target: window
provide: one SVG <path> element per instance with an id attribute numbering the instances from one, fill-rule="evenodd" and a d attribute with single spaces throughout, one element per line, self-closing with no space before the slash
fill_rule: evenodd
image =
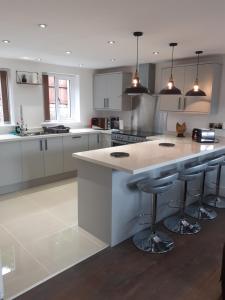
<path id="1" fill-rule="evenodd" d="M 9 108 L 8 91 L 8 84 L 7 75 L 7 71 L 1 70 L 0 71 L 0 124 L 10 123 L 10 113 Z"/>
<path id="2" fill-rule="evenodd" d="M 53 74 L 49 75 L 43 75 L 44 102 L 45 114 L 45 121 L 79 121 L 79 117 L 78 104 L 79 101 L 78 97 L 78 93 L 75 93 L 75 86 L 76 78 L 72 76 L 60 75 Z M 76 86 L 78 90 L 78 85 L 76 85 Z"/>

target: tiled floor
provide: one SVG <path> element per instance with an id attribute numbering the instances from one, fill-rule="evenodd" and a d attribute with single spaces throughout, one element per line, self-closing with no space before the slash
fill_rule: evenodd
<path id="1" fill-rule="evenodd" d="M 74 179 L 70 179 L 21 191 L 16 193 L 0 196 L 0 261 L 2 268 L 5 297 L 7 299 L 12 297 L 47 279 L 103 249 L 107 246 L 77 226 L 77 185 Z"/>

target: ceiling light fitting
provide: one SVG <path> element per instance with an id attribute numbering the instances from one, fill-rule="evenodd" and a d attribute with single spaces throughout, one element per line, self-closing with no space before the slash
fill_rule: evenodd
<path id="1" fill-rule="evenodd" d="M 132 79 L 131 87 L 127 88 L 126 87 L 125 94 L 127 94 L 133 96 L 144 94 L 148 94 L 150 93 L 148 89 L 145 87 L 141 85 L 139 75 L 139 41 L 139 37 L 143 36 L 143 32 L 134 32 L 133 34 L 137 39 L 137 53 L 136 66 L 136 70 Z"/>
<path id="2" fill-rule="evenodd" d="M 5 44 L 9 44 L 11 42 L 8 40 L 3 40 L 1 41 Z"/>
<path id="3" fill-rule="evenodd" d="M 111 45 L 115 44 L 115 41 L 111 40 L 107 42 L 107 43 Z"/>
<path id="4" fill-rule="evenodd" d="M 43 29 L 47 28 L 47 24 L 38 24 L 39 27 Z"/>
<path id="5" fill-rule="evenodd" d="M 66 54 L 69 55 L 73 52 L 70 51 L 66 51 Z"/>
<path id="6" fill-rule="evenodd" d="M 198 80 L 199 74 L 199 57 L 201 53 L 202 55 L 203 51 L 196 51 L 195 53 L 197 56 L 197 63 L 196 78 L 194 84 L 193 89 L 189 90 L 186 94 L 186 96 L 206 96 L 206 93 L 202 90 L 199 88 L 199 78 Z"/>
<path id="7" fill-rule="evenodd" d="M 162 89 L 159 94 L 162 95 L 181 95 L 181 90 L 176 87 L 174 83 L 173 74 L 174 55 L 174 47 L 175 47 L 179 44 L 175 43 L 170 43 L 169 45 L 172 49 L 171 67 L 171 72 L 169 80 L 166 88 Z"/>
<path id="8" fill-rule="evenodd" d="M 158 55 L 159 53 L 159 51 L 154 51 L 153 53 L 154 55 Z"/>

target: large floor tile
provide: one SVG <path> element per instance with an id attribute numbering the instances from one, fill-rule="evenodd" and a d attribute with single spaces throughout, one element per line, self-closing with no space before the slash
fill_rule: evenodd
<path id="1" fill-rule="evenodd" d="M 41 282 L 70 267 L 92 255 L 106 247 L 104 243 L 77 226 L 78 219 L 77 214 L 77 184 L 75 179 L 73 178 L 24 190 L 16 193 L 0 196 L 0 267 L 2 265 L 3 278 L 6 298 L 10 298 L 25 291 Z"/>
<path id="2" fill-rule="evenodd" d="M 32 195 L 32 199 L 35 203 L 37 205 L 45 209 L 49 209 L 54 208 L 61 204 L 63 204 L 67 202 L 74 201 L 77 199 L 77 189 L 76 185 L 75 180 L 71 181 L 72 180 L 68 181 L 64 181 L 64 184 L 60 184 L 56 185 L 55 186 L 51 185 L 46 189 L 38 190 Z"/>
<path id="3" fill-rule="evenodd" d="M 65 228 L 65 224 L 50 214 L 46 211 L 38 213 L 30 214 L 24 217 L 8 223 L 4 224 L 5 228 L 22 244 L 30 242 L 34 240 L 42 238 L 48 236 Z"/>
<path id="4" fill-rule="evenodd" d="M 18 195 L 15 198 L 12 194 L 6 198 L 2 199 L 2 196 L 0 196 L 0 224 L 3 224 L 20 219 L 29 215 L 35 213 L 42 211 L 43 209 L 27 198 L 24 198 L 24 196 Z"/>
<path id="5" fill-rule="evenodd" d="M 72 226 L 77 225 L 78 221 L 77 210 L 77 203 L 74 199 L 73 201 L 67 201 L 64 203 L 59 204 L 53 207 L 48 209 L 48 212 L 58 219 L 66 225 L 68 226 Z"/>
<path id="6" fill-rule="evenodd" d="M 3 280 L 5 299 L 13 296 L 45 279 L 49 274 L 46 269 L 33 258 L 24 248 L 19 245 L 13 237 L 6 231 L 2 228 L 0 228 L 0 257 L 1 271 L 3 276 Z"/>
<path id="7" fill-rule="evenodd" d="M 101 250 L 107 246 L 97 244 L 94 240 L 90 239 L 81 231 L 80 231 L 78 225 L 64 230 L 49 237 L 37 240 L 32 243 L 27 244 L 26 246 L 30 253 L 35 257 L 47 268 L 50 273 L 56 273 L 77 263 L 83 260 Z"/>

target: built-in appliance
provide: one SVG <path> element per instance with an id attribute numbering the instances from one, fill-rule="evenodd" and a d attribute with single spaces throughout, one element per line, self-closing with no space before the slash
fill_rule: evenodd
<path id="1" fill-rule="evenodd" d="M 53 134 L 68 133 L 70 131 L 70 127 L 66 127 L 63 125 L 59 125 L 57 126 L 47 127 L 43 127 L 43 130 L 45 134 Z"/>
<path id="2" fill-rule="evenodd" d="M 96 129 L 102 130 L 111 129 L 108 127 L 110 127 L 108 118 L 104 118 L 94 117 L 96 118 L 92 118 L 91 121 L 91 128 Z"/>
<path id="3" fill-rule="evenodd" d="M 209 129 L 195 128 L 194 128 L 192 132 L 192 139 L 197 142 L 202 143 L 214 143 L 215 141 L 215 131 Z"/>
<path id="4" fill-rule="evenodd" d="M 120 131 L 116 132 L 113 132 L 111 138 L 112 146 L 117 146 L 131 144 L 144 142 L 148 140 L 147 137 L 150 136 L 156 135 L 156 133 L 149 132 L 133 131 Z"/>
<path id="5" fill-rule="evenodd" d="M 119 117 L 110 117 L 110 129 L 119 129 Z"/>

